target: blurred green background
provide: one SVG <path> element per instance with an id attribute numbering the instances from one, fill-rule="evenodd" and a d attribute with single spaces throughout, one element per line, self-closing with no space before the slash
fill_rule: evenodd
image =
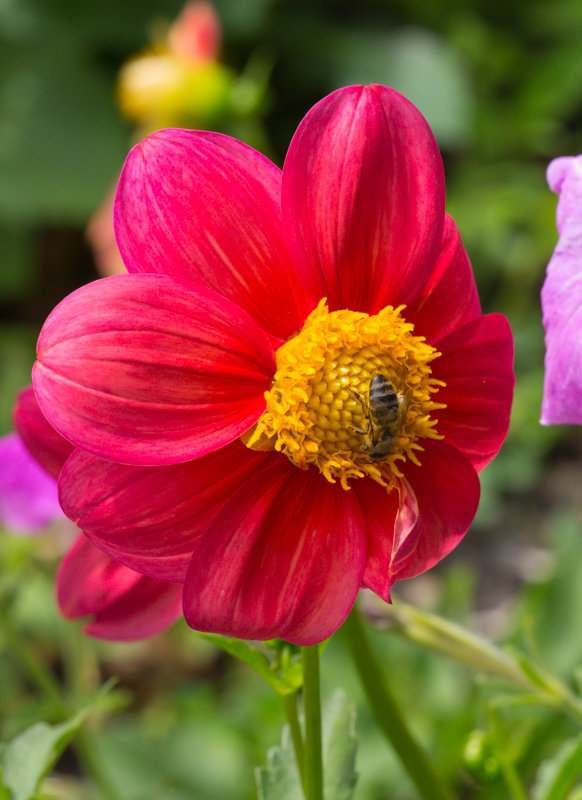
<path id="1" fill-rule="evenodd" d="M 542 428 L 538 423 L 543 381 L 543 333 L 538 295 L 555 241 L 555 197 L 546 186 L 545 169 L 552 157 L 582 153 L 582 4 L 577 0 L 514 2 L 495 0 L 362 0 L 358 3 L 338 0 L 216 0 L 223 27 L 222 61 L 238 73 L 248 68 L 267 88 L 253 114 L 225 122 L 224 128 L 266 151 L 280 166 L 293 131 L 311 105 L 338 86 L 362 82 L 384 83 L 398 89 L 418 106 L 433 128 L 445 161 L 449 212 L 455 217 L 475 270 L 484 310 L 506 313 L 515 334 L 517 387 L 510 435 L 500 457 L 483 473 L 483 499 L 476 522 L 459 549 L 434 572 L 398 588 L 408 600 L 436 609 L 498 640 L 533 640 L 553 669 L 568 677 L 579 661 L 582 539 L 582 438 L 579 428 Z M 36 337 L 46 315 L 66 293 L 97 276 L 84 228 L 120 169 L 134 134 L 116 106 L 115 83 L 121 63 L 147 45 L 155 20 L 176 18 L 181 0 L 0 0 L 0 434 L 8 432 L 14 392 L 29 382 Z M 94 744 L 113 788 L 103 794 L 85 779 L 73 751 L 64 759 L 52 789 L 56 797 L 241 799 L 254 797 L 251 764 L 264 763 L 267 749 L 280 739 L 281 714 L 277 701 L 255 676 L 228 661 L 181 626 L 149 643 L 129 646 L 82 645 L 91 686 L 110 674 L 120 675 L 119 712 L 97 728 Z M 464 670 L 384 634 L 378 634 L 378 646 L 417 731 L 467 797 L 505 797 L 493 759 L 468 766 L 462 754 L 474 728 L 488 727 L 484 708 L 492 687 L 476 685 Z M 0 544 L 2 597 L 11 599 L 5 618 L 59 675 L 63 649 L 82 647 L 76 626 L 62 624 L 55 613 L 52 586 L 58 547 L 5 535 Z M 0 733 L 5 740 L 36 719 L 56 717 L 24 672 L 4 630 L 0 682 Z M 363 710 L 357 727 L 361 736 L 358 800 L 404 799 L 415 797 L 409 784 Z M 529 711 L 513 717 L 508 747 L 527 774 L 569 729 L 565 720 Z M 343 684 L 354 699 L 361 699 L 340 642 L 333 642 L 323 656 L 326 693 Z"/>

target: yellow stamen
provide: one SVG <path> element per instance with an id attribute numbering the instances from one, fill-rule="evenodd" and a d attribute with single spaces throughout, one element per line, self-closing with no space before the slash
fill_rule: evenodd
<path id="1" fill-rule="evenodd" d="M 432 377 L 430 363 L 440 354 L 421 337 L 413 335 L 413 326 L 402 317 L 403 307 L 388 306 L 374 316 L 348 310 L 329 312 L 324 298 L 310 315 L 300 333 L 280 347 L 276 354 L 277 370 L 270 390 L 265 393 L 266 410 L 254 427 L 241 438 L 249 448 L 260 450 L 273 449 L 285 454 L 293 464 L 302 469 L 315 465 L 329 482 L 339 481 L 344 489 L 349 489 L 349 480 L 367 476 L 391 490 L 402 473 L 397 463 L 408 459 L 419 465 L 418 452 L 424 450 L 418 439 L 439 438 L 431 412 L 445 406 L 430 398 L 445 383 Z"/>

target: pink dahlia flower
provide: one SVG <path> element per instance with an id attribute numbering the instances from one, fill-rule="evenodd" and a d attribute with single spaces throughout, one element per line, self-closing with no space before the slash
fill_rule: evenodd
<path id="1" fill-rule="evenodd" d="M 507 432 L 513 386 L 512 337 L 504 316 L 481 314 L 472 270 L 453 220 L 444 213 L 445 188 L 441 156 L 425 119 L 404 97 L 383 86 L 354 86 L 335 91 L 307 113 L 292 141 L 282 171 L 255 150 L 223 134 L 164 129 L 132 149 L 120 178 L 115 207 L 117 241 L 129 273 L 103 279 L 73 292 L 51 313 L 40 335 L 34 377 L 36 396 L 50 423 L 77 447 L 60 474 L 60 498 L 65 511 L 100 549 L 133 569 L 159 579 L 183 583 L 184 615 L 192 628 L 254 639 L 279 637 L 304 646 L 324 639 L 342 625 L 362 585 L 388 600 L 392 583 L 430 569 L 460 541 L 473 519 L 479 499 L 478 471 L 496 455 Z"/>
<path id="2" fill-rule="evenodd" d="M 57 598 L 62 614 L 71 619 L 90 617 L 83 631 L 97 638 L 115 641 L 131 641 L 151 636 L 162 631 L 174 622 L 181 613 L 181 587 L 140 574 L 117 562 L 93 545 L 84 534 L 80 533 L 60 566 L 57 581 Z M 22 514 L 39 514 L 39 504 L 47 504 L 47 497 L 51 499 L 51 521 L 62 512 L 58 504 L 56 480 L 66 460 L 74 448 L 48 424 L 40 410 L 31 387 L 20 392 L 14 413 L 15 425 L 20 433 L 11 435 L 19 442 L 22 453 L 26 454 L 26 474 L 22 470 L 22 458 L 14 464 L 19 470 L 14 477 L 19 489 Z M 33 472 L 36 477 L 34 482 L 24 478 Z M 42 478 L 42 485 L 38 484 L 38 473 Z"/>
<path id="3" fill-rule="evenodd" d="M 575 157 L 562 157 L 550 162 L 547 173 L 547 179 L 551 190 L 559 194 L 557 210 L 557 224 L 559 240 L 547 269 L 547 275 L 542 291 L 543 320 L 546 332 L 545 378 L 541 420 L 542 424 L 582 424 L 582 349 L 579 345 L 582 322 L 582 155 Z"/>

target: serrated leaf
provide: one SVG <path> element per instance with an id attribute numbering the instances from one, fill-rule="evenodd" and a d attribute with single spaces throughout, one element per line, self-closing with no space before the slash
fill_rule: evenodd
<path id="1" fill-rule="evenodd" d="M 255 776 L 259 800 L 303 800 L 303 794 L 290 733 L 289 726 L 284 726 L 281 745 L 270 748 L 267 755 L 267 766 L 255 768 Z"/>
<path id="2" fill-rule="evenodd" d="M 324 714 L 323 727 L 324 795 L 327 800 L 351 800 L 357 779 L 357 774 L 355 770 L 355 759 L 357 744 L 357 739 L 355 731 L 356 707 L 341 690 L 336 690 L 326 707 Z"/>
<path id="3" fill-rule="evenodd" d="M 55 763 L 88 715 L 100 701 L 103 696 L 113 686 L 113 681 L 109 681 L 102 688 L 88 705 L 68 720 L 55 726 L 44 722 L 37 722 L 8 743 L 3 744 L 0 748 L 0 771 L 2 783 L 0 791 L 10 790 L 10 800 L 31 800 L 35 794 L 41 781 Z M 4 800 L 3 796 L 0 792 L 0 800 Z"/>
<path id="4" fill-rule="evenodd" d="M 554 759 L 543 762 L 539 769 L 537 780 L 532 795 L 533 800 L 566 800 L 570 791 L 582 774 L 582 735 L 566 742 L 560 749 Z"/>
<path id="5" fill-rule="evenodd" d="M 355 722 L 356 714 L 355 705 L 348 700 L 344 692 L 338 689 L 326 705 L 323 715 L 323 753 L 324 797 L 328 800 L 351 800 L 357 777 L 355 770 L 355 757 L 357 742 L 355 731 Z M 303 800 L 303 795 L 289 728 L 284 726 L 281 746 L 271 748 L 268 753 L 266 766 L 255 769 L 259 800 Z"/>

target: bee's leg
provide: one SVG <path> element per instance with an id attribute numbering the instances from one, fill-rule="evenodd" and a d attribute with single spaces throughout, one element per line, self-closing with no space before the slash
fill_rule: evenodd
<path id="1" fill-rule="evenodd" d="M 364 430 L 356 428 L 350 425 L 347 425 L 346 428 L 355 432 L 359 434 L 366 435 L 369 433 L 370 429 L 370 423 L 366 421 L 366 429 Z"/>

